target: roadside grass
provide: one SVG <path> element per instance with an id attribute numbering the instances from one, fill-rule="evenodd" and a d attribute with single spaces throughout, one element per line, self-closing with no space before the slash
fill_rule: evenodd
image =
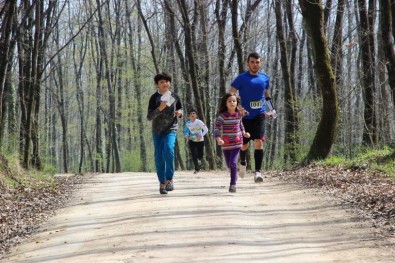
<path id="1" fill-rule="evenodd" d="M 363 152 L 357 156 L 351 159 L 347 159 L 343 157 L 337 156 L 331 156 L 324 160 L 317 162 L 317 165 L 330 166 L 341 166 L 345 168 L 356 169 L 368 169 L 386 174 L 395 180 L 395 153 L 393 149 L 387 148 L 382 148 L 384 149 L 367 150 Z"/>
<path id="2" fill-rule="evenodd" d="M 20 188 L 29 189 L 49 189 L 53 190 L 55 187 L 55 182 L 54 177 L 47 169 L 43 169 L 43 171 L 39 171 L 34 169 L 25 170 L 20 164 L 19 159 L 14 156 L 8 156 L 0 155 L 0 187 L 8 189 L 16 189 Z"/>

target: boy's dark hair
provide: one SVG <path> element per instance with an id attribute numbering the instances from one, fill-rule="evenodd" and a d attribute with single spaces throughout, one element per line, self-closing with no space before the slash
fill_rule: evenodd
<path id="1" fill-rule="evenodd" d="M 260 57 L 260 55 L 258 53 L 254 52 L 252 53 L 250 53 L 247 58 L 247 63 L 249 61 L 251 57 L 257 59 L 261 58 Z"/>
<path id="2" fill-rule="evenodd" d="M 226 112 L 228 111 L 227 106 L 227 101 L 229 97 L 234 96 L 235 96 L 237 101 L 237 105 L 235 111 L 237 112 L 241 112 L 243 108 L 242 108 L 241 104 L 241 100 L 240 97 L 234 94 L 228 93 L 227 93 L 222 97 L 218 112 L 218 116 L 219 115 L 224 112 Z"/>
<path id="3" fill-rule="evenodd" d="M 193 109 L 190 109 L 188 113 L 190 114 L 194 112 L 195 113 L 197 114 L 197 111 L 196 110 L 192 108 Z"/>
<path id="4" fill-rule="evenodd" d="M 164 72 L 160 73 L 158 73 L 154 78 L 155 85 L 156 83 L 157 85 L 159 81 L 162 80 L 166 80 L 170 82 L 171 82 L 172 79 L 170 75 Z"/>

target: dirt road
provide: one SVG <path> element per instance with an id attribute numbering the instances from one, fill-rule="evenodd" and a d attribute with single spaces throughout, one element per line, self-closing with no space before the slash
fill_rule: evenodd
<path id="1" fill-rule="evenodd" d="M 200 173 L 197 177 L 190 172 L 177 172 L 175 178 L 175 190 L 167 195 L 159 195 L 155 173 L 130 173 L 97 175 L 87 180 L 86 184 L 76 194 L 72 202 L 53 217 L 27 242 L 11 250 L 3 263 L 30 262 L 103 262 L 107 263 L 114 262 L 170 262 L 174 263 L 215 262 L 293 262 L 394 262 L 395 255 L 393 249 L 395 240 L 385 240 L 379 238 L 367 224 L 359 221 L 328 198 L 297 186 L 280 181 L 276 178 L 266 178 L 262 184 L 255 184 L 251 175 L 243 179 L 239 179 L 237 193 L 228 193 L 229 176 L 226 172 L 216 173 Z"/>

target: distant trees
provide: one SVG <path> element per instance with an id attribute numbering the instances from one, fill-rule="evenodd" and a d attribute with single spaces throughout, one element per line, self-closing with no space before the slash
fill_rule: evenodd
<path id="1" fill-rule="evenodd" d="M 271 93 L 279 114 L 278 119 L 267 122 L 266 167 L 292 164 L 324 158 L 333 153 L 350 157 L 363 147 L 379 147 L 393 144 L 395 133 L 394 110 L 395 64 L 393 12 L 395 4 L 387 0 L 325 1 L 268 1 L 208 0 L 198 1 L 140 0 L 34 1 L 3 1 L 0 5 L 0 150 L 3 154 L 17 154 L 24 166 L 67 172 L 87 172 L 149 171 L 154 169 L 150 124 L 145 118 L 148 99 L 155 90 L 152 78 L 158 71 L 167 71 L 173 75 L 173 88 L 183 99 L 185 113 L 180 125 L 184 125 L 189 107 L 196 108 L 199 116 L 212 130 L 219 99 L 227 90 L 232 79 L 246 67 L 245 61 L 248 53 L 257 52 L 262 55 L 264 62 L 263 70 L 271 76 Z M 220 149 L 216 147 L 213 137 L 209 134 L 206 138 L 206 159 L 210 170 L 222 166 Z M 188 149 L 180 133 L 177 143 L 177 168 L 188 168 Z"/>

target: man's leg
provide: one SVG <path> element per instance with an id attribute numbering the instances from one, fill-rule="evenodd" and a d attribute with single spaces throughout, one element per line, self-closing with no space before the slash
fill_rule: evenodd
<path id="1" fill-rule="evenodd" d="M 254 178 L 255 182 L 262 182 L 263 180 L 261 173 L 261 169 L 263 160 L 263 141 L 260 139 L 255 139 L 254 142 L 254 148 L 255 148 L 254 152 L 255 170 L 255 174 Z"/>
<path id="2" fill-rule="evenodd" d="M 247 164 L 246 160 L 246 156 L 249 144 L 248 142 L 247 144 L 243 144 L 241 149 L 240 152 L 240 161 L 239 172 L 239 176 L 243 179 L 246 173 L 246 168 Z"/>

